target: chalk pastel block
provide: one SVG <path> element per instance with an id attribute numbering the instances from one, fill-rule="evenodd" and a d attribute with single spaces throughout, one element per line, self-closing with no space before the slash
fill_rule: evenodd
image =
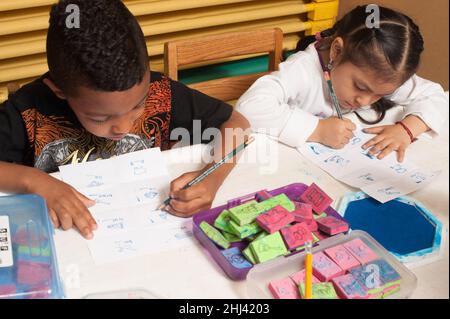
<path id="1" fill-rule="evenodd" d="M 230 217 L 232 221 L 233 221 L 240 226 L 246 225 L 251 223 L 255 221 L 255 218 L 259 215 L 265 211 L 261 208 L 256 201 L 251 201 L 251 202 L 229 209 L 230 213 Z"/>
<path id="2" fill-rule="evenodd" d="M 51 250 L 50 246 L 44 247 L 32 247 L 20 245 L 16 245 L 16 250 L 19 255 L 19 260 L 21 256 L 38 257 L 50 257 L 51 255 Z"/>
<path id="3" fill-rule="evenodd" d="M 314 183 L 312 183 L 304 192 L 300 197 L 300 200 L 304 202 L 312 205 L 312 210 L 318 213 L 323 212 L 327 208 L 328 208 L 333 201 L 323 190 Z"/>
<path id="4" fill-rule="evenodd" d="M 295 206 L 296 209 L 291 213 L 294 217 L 295 221 L 300 223 L 303 222 L 309 222 L 314 219 L 313 218 L 312 206 L 311 205 L 306 203 L 294 202 Z"/>
<path id="5" fill-rule="evenodd" d="M 253 254 L 258 263 L 261 263 L 284 255 L 290 252 L 286 248 L 280 233 L 276 232 L 256 241 L 253 241 L 250 245 Z"/>
<path id="6" fill-rule="evenodd" d="M 316 220 L 329 216 L 324 212 L 321 213 L 316 215 L 317 214 L 313 214 L 313 218 Z"/>
<path id="7" fill-rule="evenodd" d="M 258 263 L 252 252 L 250 247 L 249 246 L 242 251 L 242 252 L 245 258 L 254 265 Z"/>
<path id="8" fill-rule="evenodd" d="M 243 239 L 256 234 L 262 231 L 262 230 L 256 222 L 251 223 L 246 225 L 240 226 L 233 221 L 231 219 L 230 224 L 230 228 L 233 232 L 236 235 L 240 238 Z"/>
<path id="9" fill-rule="evenodd" d="M 9 286 L 9 285 L 14 283 L 13 274 L 13 267 L 7 267 L 3 268 L 0 268 L 0 286 Z"/>
<path id="10" fill-rule="evenodd" d="M 286 209 L 290 212 L 294 211 L 295 210 L 295 206 L 293 202 L 284 194 L 281 194 L 261 202 L 259 202 L 259 206 L 264 212 L 268 211 L 276 206 L 280 205 Z"/>
<path id="11" fill-rule="evenodd" d="M 281 206 L 276 206 L 269 211 L 259 215 L 256 219 L 256 223 L 263 229 L 269 233 L 273 233 L 281 229 L 294 221 L 294 216 L 287 210 Z"/>
<path id="12" fill-rule="evenodd" d="M 360 284 L 351 274 L 347 274 L 342 276 L 336 277 L 331 280 L 339 297 L 343 299 L 368 299 L 369 297 L 366 287 Z"/>
<path id="13" fill-rule="evenodd" d="M 365 287 L 368 293 L 370 299 L 382 298 L 382 293 L 385 288 L 381 280 L 380 274 L 375 268 L 371 266 L 367 267 L 367 265 L 363 265 L 352 269 L 349 272 L 361 285 Z"/>
<path id="14" fill-rule="evenodd" d="M 0 285 L 0 299 L 3 298 L 13 298 L 15 295 L 17 291 L 16 285 L 12 284 L 8 285 Z"/>
<path id="15" fill-rule="evenodd" d="M 383 291 L 382 298 L 386 298 L 396 293 L 401 289 L 400 284 L 396 284 L 398 285 L 391 286 L 387 288 Z"/>
<path id="16" fill-rule="evenodd" d="M 221 252 L 227 260 L 231 263 L 233 267 L 241 269 L 243 269 L 252 267 L 252 264 L 248 261 L 245 258 L 241 251 L 237 247 L 233 247 L 228 249 Z"/>
<path id="17" fill-rule="evenodd" d="M 41 247 L 47 245 L 47 243 L 48 237 L 36 230 L 29 230 L 25 227 L 22 227 L 18 229 L 17 230 L 12 238 L 13 243 L 20 245 L 32 247 Z"/>
<path id="18" fill-rule="evenodd" d="M 314 235 L 316 234 L 312 233 L 311 233 L 313 240 L 312 242 L 313 244 L 319 241 L 318 237 Z M 306 248 L 306 244 L 304 245 L 299 247 L 295 249 L 295 251 L 299 251 L 304 249 Z"/>
<path id="19" fill-rule="evenodd" d="M 294 283 L 298 285 L 302 284 L 300 283 L 305 283 L 305 269 L 302 270 L 293 274 L 289 276 Z M 312 279 L 312 283 L 318 283 L 320 282 L 313 274 Z"/>
<path id="20" fill-rule="evenodd" d="M 225 249 L 229 248 L 230 246 L 230 242 L 223 236 L 221 232 L 206 222 L 202 221 L 199 226 L 206 235 L 208 237 L 216 244 L 221 247 Z"/>
<path id="21" fill-rule="evenodd" d="M 304 245 L 309 241 L 313 242 L 312 232 L 307 228 L 306 223 L 299 223 L 292 226 L 285 228 L 280 231 L 283 237 L 285 243 L 289 250 L 292 250 L 300 246 Z"/>
<path id="22" fill-rule="evenodd" d="M 270 282 L 268 287 L 274 298 L 279 299 L 300 299 L 300 296 L 299 291 L 295 283 L 289 278 L 285 278 L 283 279 Z"/>
<path id="23" fill-rule="evenodd" d="M 17 278 L 17 283 L 21 285 L 38 285 L 46 283 L 51 280 L 51 269 L 49 264 L 23 261 L 18 261 Z"/>
<path id="24" fill-rule="evenodd" d="M 382 284 L 386 287 L 394 285 L 400 284 L 401 278 L 400 274 L 385 260 L 383 259 L 379 259 L 369 263 L 368 265 L 376 265 L 379 269 L 380 273 L 380 277 Z"/>
<path id="25" fill-rule="evenodd" d="M 306 225 L 311 232 L 315 232 L 319 230 L 319 227 L 317 222 L 314 219 L 308 222 L 304 222 L 306 223 Z"/>
<path id="26" fill-rule="evenodd" d="M 224 231 L 223 230 L 222 234 L 228 241 L 228 242 L 232 243 L 236 242 L 240 242 L 241 240 L 238 236 Z"/>
<path id="27" fill-rule="evenodd" d="M 351 254 L 347 251 L 344 246 L 340 245 L 339 245 L 324 250 L 325 254 L 338 265 L 341 269 L 345 271 L 349 271 L 349 270 L 360 266 L 361 265 L 359 261 Z"/>
<path id="28" fill-rule="evenodd" d="M 362 264 L 366 264 L 374 260 L 378 259 L 378 257 L 361 239 L 357 238 L 343 244 L 344 247 Z"/>
<path id="29" fill-rule="evenodd" d="M 349 224 L 344 221 L 332 216 L 328 216 L 317 220 L 318 225 L 320 230 L 325 233 L 330 235 L 334 235 L 345 232 L 349 230 Z"/>
<path id="30" fill-rule="evenodd" d="M 321 282 L 319 283 L 314 283 L 312 286 L 312 298 L 315 299 L 339 299 L 337 294 L 332 283 L 328 282 Z M 305 283 L 300 283 L 299 288 L 300 294 L 302 298 L 305 298 Z"/>
<path id="31" fill-rule="evenodd" d="M 256 200 L 259 202 L 261 202 L 268 199 L 273 197 L 272 195 L 265 190 L 264 190 L 257 192 L 255 195 Z"/>
<path id="32" fill-rule="evenodd" d="M 318 241 L 323 240 L 330 237 L 330 236 L 323 233 L 319 231 L 314 231 L 313 234 L 320 240 Z"/>
<path id="33" fill-rule="evenodd" d="M 225 232 L 229 233 L 233 233 L 232 229 L 230 227 L 229 223 L 231 219 L 229 215 L 231 213 L 227 210 L 223 210 L 216 219 L 213 226 Z"/>
<path id="34" fill-rule="evenodd" d="M 313 254 L 313 273 L 321 282 L 329 281 L 333 278 L 343 275 L 344 271 L 336 264 L 322 252 L 317 253 Z"/>

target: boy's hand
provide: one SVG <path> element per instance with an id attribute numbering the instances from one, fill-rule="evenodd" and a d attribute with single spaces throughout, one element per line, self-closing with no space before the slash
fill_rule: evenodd
<path id="1" fill-rule="evenodd" d="M 196 177 L 200 175 L 204 170 L 196 171 L 183 174 L 172 182 L 170 188 L 170 195 L 172 198 L 169 205 L 166 209 L 172 214 L 179 217 L 190 217 L 199 212 L 210 208 L 215 197 L 217 190 L 221 187 L 213 176 L 209 176 L 199 183 L 184 190 L 180 190 L 183 187 Z"/>
<path id="2" fill-rule="evenodd" d="M 368 153 L 372 156 L 378 153 L 377 159 L 382 159 L 393 151 L 397 151 L 397 159 L 399 162 L 403 162 L 405 154 L 406 148 L 411 144 L 411 140 L 408 134 L 401 125 L 397 124 L 395 125 L 389 125 L 381 126 L 365 129 L 364 128 L 364 132 L 372 134 L 378 134 L 376 136 L 363 145 L 363 149 L 371 148 Z"/>
<path id="3" fill-rule="evenodd" d="M 93 230 L 97 229 L 97 224 L 87 208 L 95 205 L 95 201 L 90 200 L 82 194 L 76 191 L 73 187 L 46 174 L 41 174 L 30 186 L 30 192 L 42 196 L 46 201 L 50 216 L 55 228 L 60 228 L 67 230 L 73 227 L 77 228 L 83 237 L 87 239 L 93 239 Z"/>
<path id="4" fill-rule="evenodd" d="M 340 149 L 347 145 L 350 139 L 354 137 L 353 131 L 356 129 L 356 125 L 350 120 L 345 118 L 342 120 L 336 117 L 332 117 L 325 119 L 319 120 L 319 123 L 316 129 L 309 139 L 308 141 L 317 142 L 336 149 Z"/>

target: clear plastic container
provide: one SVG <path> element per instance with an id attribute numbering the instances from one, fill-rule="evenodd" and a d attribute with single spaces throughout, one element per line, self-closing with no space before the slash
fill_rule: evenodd
<path id="1" fill-rule="evenodd" d="M 12 196 L 0 197 L 0 298 L 19 299 L 54 299 L 63 298 L 64 294 L 58 270 L 53 238 L 53 227 L 49 219 L 45 202 L 42 198 L 36 195 L 18 195 Z"/>
<path id="2" fill-rule="evenodd" d="M 250 299 L 272 299 L 273 297 L 268 288 L 269 283 L 276 280 L 285 278 L 294 273 L 304 269 L 305 257 L 305 252 L 303 252 L 286 258 L 282 257 L 253 267 L 247 276 L 247 294 Z M 345 235 L 342 234 L 322 240 L 317 246 L 313 248 L 312 253 L 317 253 L 334 246 L 342 244 L 357 238 L 361 239 L 368 246 L 381 258 L 385 260 L 398 272 L 401 277 L 400 290 L 386 298 L 399 299 L 404 299 L 410 297 L 417 285 L 417 277 L 401 263 L 366 232 L 357 230 Z"/>

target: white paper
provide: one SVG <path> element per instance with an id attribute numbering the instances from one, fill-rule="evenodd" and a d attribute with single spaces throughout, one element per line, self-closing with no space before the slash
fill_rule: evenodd
<path id="1" fill-rule="evenodd" d="M 406 161 L 402 163 L 397 162 L 395 152 L 391 153 L 382 160 L 368 154 L 368 150 L 363 150 L 362 146 L 376 135 L 364 133 L 362 130 L 357 130 L 354 137 L 345 148 L 338 150 L 333 149 L 318 143 L 307 143 L 298 148 L 299 152 L 335 178 L 353 187 L 359 188 L 373 198 L 383 203 L 415 191 L 425 186 L 441 173 L 439 172 L 432 172 L 422 169 L 410 161 Z"/>
<path id="2" fill-rule="evenodd" d="M 192 235 L 191 220 L 176 217 L 156 209 L 168 195 L 168 188 L 170 181 L 165 161 L 159 149 L 155 148 L 147 150 L 131 153 L 105 160 L 62 166 L 60 170 L 63 181 L 75 187 L 78 191 L 97 203 L 89 209 L 92 215 L 97 222 L 98 228 L 94 234 L 94 239 L 87 242 L 96 265 L 125 259 L 157 251 L 162 251 L 190 243 Z"/>

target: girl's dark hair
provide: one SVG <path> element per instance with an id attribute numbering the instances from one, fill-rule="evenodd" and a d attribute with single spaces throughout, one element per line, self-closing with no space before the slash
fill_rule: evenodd
<path id="1" fill-rule="evenodd" d="M 420 61 L 420 57 L 424 47 L 424 42 L 418 26 L 406 15 L 384 7 L 378 6 L 380 19 L 379 28 L 367 26 L 368 13 L 366 11 L 367 6 L 358 6 L 348 13 L 331 28 L 321 32 L 322 41 L 320 41 L 318 49 L 329 49 L 332 42 L 336 37 L 342 37 L 345 44 L 339 63 L 350 62 L 359 67 L 368 67 L 376 72 L 378 76 L 386 81 L 403 83 L 417 71 Z M 393 107 L 394 103 L 383 97 L 371 106 L 380 115 L 376 121 L 370 122 L 363 119 L 359 114 L 355 112 L 358 117 L 366 124 L 375 124 L 383 120 L 387 110 Z M 301 39 L 297 45 L 297 51 L 304 50 L 315 41 L 315 36 L 309 36 Z"/>

